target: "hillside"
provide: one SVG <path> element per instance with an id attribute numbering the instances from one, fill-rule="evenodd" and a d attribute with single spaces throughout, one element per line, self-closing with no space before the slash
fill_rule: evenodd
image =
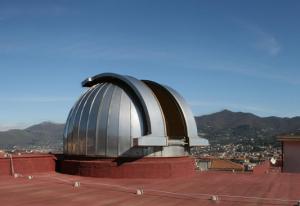
<path id="1" fill-rule="evenodd" d="M 62 136 L 63 132 L 64 124 L 59 124 L 48 122 L 44 122 L 39 124 L 29 127 L 23 130 L 12 130 L 0 132 L 0 148 L 12 148 L 13 146 L 17 146 L 23 148 L 41 147 L 46 148 L 56 148 L 62 146 Z"/>
<path id="2" fill-rule="evenodd" d="M 300 129 L 300 117 L 289 118 L 271 117 L 260 117 L 250 113 L 237 112 L 233 112 L 228 110 L 223 110 L 223 111 L 207 115 L 195 117 L 199 133 L 206 138 L 208 138 L 212 144 L 224 144 L 231 143 L 256 144 L 260 145 L 265 144 L 277 144 L 276 137 L 279 134 L 284 133 L 288 133 L 296 131 Z"/>

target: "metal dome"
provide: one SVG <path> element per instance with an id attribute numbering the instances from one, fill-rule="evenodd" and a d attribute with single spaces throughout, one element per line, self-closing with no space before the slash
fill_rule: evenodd
<path id="1" fill-rule="evenodd" d="M 98 156 L 108 157 L 129 156 L 182 156 L 187 155 L 189 146 L 208 145 L 208 140 L 198 137 L 197 130 L 193 114 L 184 100 L 177 92 L 170 88 L 148 80 L 138 80 L 132 77 L 109 73 L 105 73 L 89 78 L 81 83 L 83 87 L 88 87 L 88 90 L 80 97 L 71 110 L 66 123 L 64 135 L 64 154 L 71 155 Z"/>

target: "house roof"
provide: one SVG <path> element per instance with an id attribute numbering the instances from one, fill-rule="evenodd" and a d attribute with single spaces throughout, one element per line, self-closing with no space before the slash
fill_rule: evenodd
<path id="1" fill-rule="evenodd" d="M 242 170 L 244 169 L 243 165 L 233 162 L 229 160 L 223 159 L 212 159 L 211 164 L 211 165 L 210 169 L 217 170 Z"/>

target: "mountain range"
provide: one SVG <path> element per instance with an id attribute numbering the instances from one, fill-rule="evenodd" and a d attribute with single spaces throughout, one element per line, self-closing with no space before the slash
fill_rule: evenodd
<path id="1" fill-rule="evenodd" d="M 207 115 L 199 116 L 195 117 L 199 135 L 210 140 L 210 144 L 223 144 L 234 143 L 262 145 L 270 144 L 275 145 L 279 143 L 276 139 L 277 135 L 284 133 L 289 133 L 300 130 L 300 117 L 287 118 L 275 117 L 260 117 L 250 113 L 234 112 L 227 110 L 223 110 L 223 111 Z M 44 122 L 32 126 L 22 130 L 18 129 L 0 132 L 0 148 L 11 148 L 15 146 L 27 148 L 38 147 L 45 147 L 52 148 L 50 147 L 61 148 L 62 146 L 62 137 L 64 125 L 50 122 Z"/>
<path id="2" fill-rule="evenodd" d="M 64 126 L 64 124 L 60 124 L 49 122 L 43 122 L 39 124 L 34 125 L 22 130 L 20 129 L 16 129 L 5 131 L 0 132 L 0 148 L 12 148 L 13 146 L 17 146 L 23 148 L 33 148 L 39 146 L 45 148 L 62 147 L 62 137 Z"/>
<path id="3" fill-rule="evenodd" d="M 237 143 L 259 145 L 271 144 L 272 145 L 278 145 L 277 136 L 284 133 L 291 133 L 296 132 L 300 130 L 300 117 L 286 118 L 277 117 L 273 116 L 269 117 L 260 117 L 250 113 L 237 112 L 233 112 L 228 110 L 223 110 L 223 111 L 207 115 L 195 117 L 197 125 L 199 135 L 209 139 L 211 144 L 220 144 Z"/>

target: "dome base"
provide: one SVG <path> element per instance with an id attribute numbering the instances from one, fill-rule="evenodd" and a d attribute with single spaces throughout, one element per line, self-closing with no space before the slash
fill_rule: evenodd
<path id="1" fill-rule="evenodd" d="M 69 160 L 65 159 L 60 161 L 59 172 L 74 175 L 86 176 L 91 177 L 114 178 L 162 178 L 185 177 L 189 177 L 195 174 L 194 160 L 190 157 L 161 157 L 157 158 L 151 157 L 145 157 L 137 159 L 132 158 L 100 159 L 93 159 L 95 160 L 89 158 L 85 159 L 81 158 Z"/>

